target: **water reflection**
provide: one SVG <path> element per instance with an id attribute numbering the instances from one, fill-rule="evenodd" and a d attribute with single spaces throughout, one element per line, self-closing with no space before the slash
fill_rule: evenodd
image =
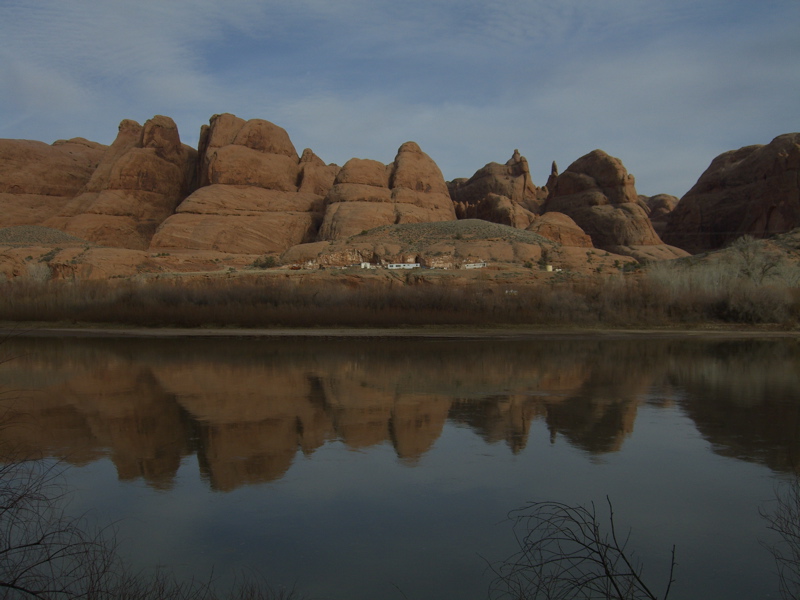
<path id="1" fill-rule="evenodd" d="M 618 452 L 634 429 L 638 407 L 646 400 L 652 407 L 677 402 L 719 454 L 762 463 L 779 472 L 799 463 L 800 347 L 795 340 L 734 341 L 546 339 L 528 341 L 179 339 L 135 340 L 15 338 L 4 343 L 2 352 L 15 358 L 0 369 L 0 384 L 8 403 L 27 417 L 0 432 L 3 439 L 24 454 L 52 455 L 80 465 L 108 455 L 122 480 L 141 478 L 154 488 L 170 489 L 183 458 L 196 454 L 200 471 L 213 489 L 226 490 L 283 477 L 299 452 L 309 455 L 330 440 L 340 440 L 354 450 L 390 442 L 400 460 L 413 466 L 438 440 L 448 420 L 473 430 L 488 443 L 505 443 L 513 454 L 526 448 L 532 421 L 543 419 L 553 443 L 560 439 L 591 455 Z"/>

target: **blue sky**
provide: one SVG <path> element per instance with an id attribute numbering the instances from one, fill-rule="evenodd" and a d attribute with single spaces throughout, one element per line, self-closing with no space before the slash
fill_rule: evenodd
<path id="1" fill-rule="evenodd" d="M 767 143 L 778 134 L 800 131 L 800 0 L 392 0 L 103 0 L 0 0 L 0 137 L 51 141 L 79 136 L 110 144 L 122 118 L 144 121 L 159 113 L 175 119 L 184 142 L 196 147 L 199 129 L 215 113 L 230 112 L 244 118 L 264 118 L 285 128 L 299 151 L 310 146 L 324 161 L 342 164 L 354 156 L 389 163 L 402 143 L 413 139 L 438 163 L 446 179 L 469 176 L 489 161 L 505 162 L 516 148 L 528 158 L 536 185 L 544 185 L 553 159 L 561 169 L 597 147 L 620 158 L 636 179 L 639 194 L 685 194 L 717 154 L 746 145 Z"/>

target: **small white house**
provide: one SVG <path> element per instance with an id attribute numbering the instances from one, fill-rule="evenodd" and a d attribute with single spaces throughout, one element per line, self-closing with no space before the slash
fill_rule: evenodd
<path id="1" fill-rule="evenodd" d="M 362 262 L 361 261 L 360 266 L 362 269 L 373 269 L 376 267 L 375 266 L 368 262 Z"/>

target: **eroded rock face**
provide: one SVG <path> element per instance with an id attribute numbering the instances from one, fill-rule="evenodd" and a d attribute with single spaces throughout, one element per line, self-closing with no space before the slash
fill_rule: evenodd
<path id="1" fill-rule="evenodd" d="M 546 190 L 535 186 L 532 181 L 527 160 L 515 150 L 513 156 L 505 164 L 489 163 L 479 170 L 469 179 L 459 179 L 449 182 L 448 186 L 459 219 L 478 218 L 523 229 L 529 226 L 540 211 L 543 202 L 546 197 Z"/>
<path id="2" fill-rule="evenodd" d="M 555 176 L 545 207 L 546 212 L 561 212 L 572 218 L 576 224 L 590 236 L 595 247 L 603 249 L 621 246 L 646 245 L 658 245 L 662 243 L 649 220 L 645 205 L 639 201 L 633 176 L 629 175 L 619 159 L 610 156 L 601 150 L 595 150 L 572 163 L 565 172 Z"/>
<path id="3" fill-rule="evenodd" d="M 330 188 L 339 169 L 334 165 L 327 165 L 308 149 L 299 157 L 286 131 L 270 122 L 258 119 L 246 121 L 229 114 L 214 116 L 201 133 L 198 179 L 204 184 L 182 202 L 175 212 L 159 228 L 149 245 L 152 250 L 176 249 L 213 250 L 228 253 L 250 254 L 279 253 L 294 245 L 312 241 L 316 238 L 324 210 L 323 198 Z"/>
<path id="4" fill-rule="evenodd" d="M 28 225 L 40 224 L 63 209 L 69 202 L 88 182 L 97 168 L 107 148 L 103 145 L 80 138 L 61 140 L 49 145 L 38 141 L 0 139 L 0 211 L 3 226 Z"/>
<path id="5" fill-rule="evenodd" d="M 455 212 L 443 177 L 438 167 L 414 142 L 407 142 L 400 147 L 393 163 L 387 166 L 375 160 L 353 158 L 348 161 L 337 174 L 334 184 L 327 195 L 325 201 L 327 207 L 318 238 L 320 241 L 342 239 L 379 226 L 392 224 L 430 222 L 456 220 Z"/>
<path id="6" fill-rule="evenodd" d="M 157 116 L 140 126 L 135 121 L 125 120 L 120 125 L 118 136 L 81 192 L 44 225 L 61 229 L 71 234 L 103 245 L 133 249 L 146 249 L 158 225 L 166 219 L 193 186 L 195 169 L 196 151 L 181 143 L 176 124 L 169 117 Z"/>
<path id="7" fill-rule="evenodd" d="M 323 197 L 305 192 L 288 192 L 251 186 L 213 184 L 201 188 L 188 197 L 157 231 L 149 247 L 154 250 L 175 249 L 214 250 L 228 253 L 255 254 L 285 251 L 289 246 L 314 240 L 320 223 Z"/>
<path id="8" fill-rule="evenodd" d="M 228 113 L 212 116 L 207 126 L 202 127 L 198 149 L 199 155 L 199 182 L 201 186 L 215 183 L 241 185 L 251 185 L 268 189 L 282 189 L 286 191 L 296 191 L 299 171 L 299 157 L 286 131 L 278 126 L 262 119 L 244 120 Z"/>
<path id="9" fill-rule="evenodd" d="M 671 213 L 663 234 L 665 241 L 694 253 L 718 248 L 745 234 L 757 237 L 765 237 L 800 227 L 800 133 L 791 133 L 776 137 L 768 145 L 755 145 L 724 153 L 717 157 Z"/>
<path id="10" fill-rule="evenodd" d="M 592 240 L 570 217 L 562 213 L 554 212 L 549 212 L 537 218 L 526 229 L 565 246 L 584 247 L 592 247 Z"/>
<path id="11" fill-rule="evenodd" d="M 678 203 L 679 199 L 674 196 L 666 194 L 660 194 L 650 197 L 639 195 L 640 205 L 643 201 L 647 208 L 647 212 L 654 229 L 660 237 L 663 232 L 669 219 L 669 215 Z"/>
<path id="12" fill-rule="evenodd" d="M 300 158 L 300 170 L 298 187 L 298 191 L 311 193 L 323 197 L 330 191 L 341 168 L 334 164 L 330 164 L 326 165 L 311 149 L 306 148 Z"/>

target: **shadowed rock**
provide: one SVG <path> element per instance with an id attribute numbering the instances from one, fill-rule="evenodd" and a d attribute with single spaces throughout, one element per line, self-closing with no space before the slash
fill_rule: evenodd
<path id="1" fill-rule="evenodd" d="M 548 212 L 534 220 L 527 230 L 538 234 L 550 240 L 557 242 L 566 246 L 585 247 L 592 247 L 592 242 L 590 237 L 568 216 L 562 213 L 554 212 Z"/>
<path id="2" fill-rule="evenodd" d="M 671 213 L 663 234 L 665 241 L 694 253 L 718 248 L 745 234 L 760 238 L 788 231 L 800 226 L 800 133 L 791 133 L 776 137 L 768 145 L 754 145 L 723 153 L 717 157 Z"/>
<path id="3" fill-rule="evenodd" d="M 515 149 L 513 156 L 505 164 L 489 163 L 479 170 L 469 179 L 457 179 L 449 182 L 448 186 L 455 205 L 458 219 L 477 218 L 524 229 L 530 225 L 539 211 L 547 191 L 536 187 L 532 181 L 527 160 Z"/>
<path id="4" fill-rule="evenodd" d="M 590 236 L 595 247 L 615 253 L 634 256 L 638 247 L 665 246 L 654 230 L 647 214 L 647 206 L 640 200 L 635 188 L 635 178 L 628 173 L 621 161 L 600 150 L 595 150 L 571 164 L 564 173 L 556 176 L 545 206 L 547 212 L 561 212 L 572 218 L 578 226 Z M 664 259 L 686 254 L 675 249 L 663 248 Z M 658 254 L 655 248 L 649 248 L 648 255 Z"/>

